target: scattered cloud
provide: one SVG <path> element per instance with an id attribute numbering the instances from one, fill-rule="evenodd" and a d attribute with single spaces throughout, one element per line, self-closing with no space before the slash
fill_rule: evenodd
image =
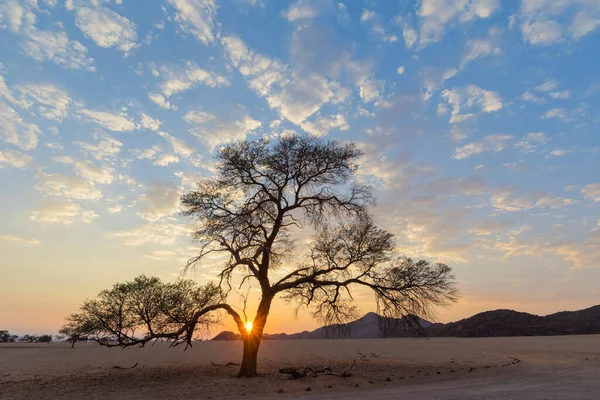
<path id="1" fill-rule="evenodd" d="M 0 99 L 0 125 L 3 129 L 0 129 L 0 138 L 6 142 L 26 151 L 34 149 L 37 145 L 38 141 L 38 137 L 41 133 L 40 129 L 37 125 L 25 122 L 18 113 L 7 104 Z"/>
<path id="2" fill-rule="evenodd" d="M 150 100 L 162 108 L 167 109 L 177 110 L 177 106 L 173 104 L 169 101 L 163 96 L 157 93 L 150 93 L 148 96 Z"/>
<path id="3" fill-rule="evenodd" d="M 78 141 L 73 143 L 79 146 L 92 158 L 99 161 L 113 158 L 122 150 L 123 143 L 108 135 L 102 132 L 95 132 L 93 138 L 98 142 L 94 143 L 90 143 Z"/>
<path id="4" fill-rule="evenodd" d="M 217 11 L 216 0 L 167 0 L 175 10 L 175 20 L 183 31 L 191 34 L 205 44 L 212 43 L 215 39 L 215 22 Z"/>
<path id="5" fill-rule="evenodd" d="M 344 115 L 338 114 L 325 117 L 321 117 L 317 118 L 314 122 L 306 121 L 301 124 L 302 129 L 311 134 L 316 136 L 320 136 L 327 135 L 331 129 L 338 129 L 342 131 L 347 131 L 350 127 Z"/>
<path id="6" fill-rule="evenodd" d="M 28 109 L 34 109 L 36 113 L 48 119 L 55 121 L 60 122 L 66 118 L 72 101 L 68 93 L 64 90 L 55 86 L 47 84 L 27 84 L 16 86 L 16 92 L 20 94 L 19 103 L 20 106 Z"/>
<path id="7" fill-rule="evenodd" d="M 468 40 L 465 45 L 465 53 L 461 61 L 461 68 L 464 68 L 469 63 L 490 55 L 498 55 L 501 51 L 498 42 L 500 37 L 500 33 L 498 29 L 492 28 L 489 32 L 487 38 L 476 38 Z"/>
<path id="8" fill-rule="evenodd" d="M 15 168 L 28 169 L 35 167 L 35 160 L 30 156 L 26 154 L 19 151 L 8 149 L 0 149 L 0 168 L 7 166 Z"/>
<path id="9" fill-rule="evenodd" d="M 521 33 L 526 41 L 533 45 L 549 45 L 569 40 L 578 40 L 596 30 L 600 25 L 600 6 L 596 1 L 579 0 L 567 1 L 545 0 L 522 0 L 519 13 Z"/>
<path id="10" fill-rule="evenodd" d="M 179 211 L 179 202 L 182 192 L 182 188 L 174 185 L 161 183 L 154 183 L 148 186 L 146 193 L 141 199 L 141 209 L 139 213 L 140 217 L 150 221 L 154 221 L 165 217 L 169 217 Z"/>
<path id="11" fill-rule="evenodd" d="M 159 130 L 162 123 L 163 122 L 159 120 L 151 117 L 145 113 L 142 112 L 140 115 L 140 124 L 141 128 L 150 130 L 154 131 L 158 131 Z"/>
<path id="12" fill-rule="evenodd" d="M 36 185 L 36 189 L 45 195 L 55 197 L 67 199 L 88 200 L 96 200 L 102 198 L 102 194 L 91 181 L 77 178 L 72 176 L 57 174 L 52 174 L 40 173 L 39 176 L 40 183 Z"/>
<path id="13" fill-rule="evenodd" d="M 331 6 L 331 2 L 326 0 L 297 0 L 296 2 L 292 3 L 284 13 L 284 17 L 290 22 L 296 22 L 301 21 L 310 20 L 315 18 L 327 8 Z"/>
<path id="14" fill-rule="evenodd" d="M 249 49 L 239 37 L 233 36 L 226 36 L 221 39 L 227 56 L 233 66 L 237 68 L 247 80 L 248 86 L 265 99 L 271 108 L 276 110 L 285 118 L 298 125 L 314 114 L 326 103 L 338 103 L 344 101 L 349 95 L 348 91 L 335 82 L 331 82 L 322 76 L 313 74 L 301 76 L 279 61 L 264 55 L 256 53 Z"/>
<path id="15" fill-rule="evenodd" d="M 184 119 L 192 126 L 189 132 L 208 145 L 211 150 L 220 145 L 231 142 L 243 139 L 250 134 L 254 133 L 263 123 L 247 115 L 238 120 L 223 122 L 209 116 L 212 114 L 207 114 L 195 111 L 185 114 Z"/>
<path id="16" fill-rule="evenodd" d="M 500 0 L 472 0 L 450 1 L 428 0 L 422 0 L 420 8 L 417 10 L 417 14 L 420 18 L 419 39 L 419 43 L 421 47 L 440 41 L 445 35 L 448 26 L 458 23 L 465 23 L 480 19 L 488 19 L 500 6 Z"/>
<path id="17" fill-rule="evenodd" d="M 474 114 L 462 114 L 461 112 L 465 109 L 477 108 L 484 113 L 489 113 L 499 111 L 504 106 L 500 95 L 496 92 L 483 89 L 475 85 L 468 85 L 462 88 L 446 89 L 441 93 L 441 97 L 451 106 L 452 110 L 451 112 L 450 123 L 458 123 L 474 117 Z"/>
<path id="18" fill-rule="evenodd" d="M 53 200 L 45 199 L 38 208 L 30 213 L 30 220 L 46 223 L 53 223 L 57 224 L 70 225 L 76 222 L 88 223 L 99 216 L 92 210 L 85 210 L 80 204 L 65 200 Z"/>
<path id="19" fill-rule="evenodd" d="M 87 37 L 91 39 L 99 46 L 105 48 L 109 48 L 114 47 L 127 54 L 136 47 L 137 36 L 134 24 L 128 19 L 105 6 L 106 1 L 98 0 L 67 0 L 65 5 L 68 10 L 74 12 L 75 16 L 75 24 Z"/>
<path id="20" fill-rule="evenodd" d="M 37 239 L 33 238 L 28 238 L 18 235 L 9 235 L 4 234 L 0 235 L 0 240 L 9 241 L 14 243 L 32 245 L 37 245 L 41 243 L 41 241 Z"/>
<path id="21" fill-rule="evenodd" d="M 495 134 L 484 137 L 480 142 L 472 142 L 456 149 L 453 158 L 458 159 L 463 159 L 472 155 L 490 151 L 495 152 L 500 152 L 508 147 L 508 142 L 513 139 L 513 135 L 499 134 Z"/>
<path id="22" fill-rule="evenodd" d="M 516 143 L 515 147 L 524 153 L 529 153 L 533 151 L 540 145 L 547 143 L 549 140 L 544 133 L 540 132 L 533 133 L 529 133 L 522 138 L 522 140 Z"/>
<path id="23" fill-rule="evenodd" d="M 584 187 L 581 191 L 581 195 L 585 198 L 594 202 L 600 202 L 600 183 L 596 183 L 594 184 L 589 184 Z"/>
<path id="24" fill-rule="evenodd" d="M 557 107 L 550 109 L 543 114 L 542 119 L 551 119 L 553 118 L 558 119 L 564 122 L 570 122 L 575 121 L 582 117 L 586 112 L 584 107 L 579 107 L 575 109 L 570 110 L 560 107 Z"/>
<path id="25" fill-rule="evenodd" d="M 131 246 L 136 246 L 151 243 L 162 245 L 170 245 L 174 243 L 177 238 L 189 235 L 189 231 L 185 225 L 180 225 L 176 224 L 171 221 L 167 222 L 155 221 L 157 222 L 150 222 L 135 228 L 127 230 L 121 230 L 105 234 L 105 237 L 120 240 L 126 245 Z"/>
<path id="26" fill-rule="evenodd" d="M 136 127 L 135 123 L 124 113 L 115 113 L 107 111 L 103 111 L 88 109 L 81 109 L 77 112 L 89 121 L 97 124 L 109 130 L 119 132 L 128 132 L 134 130 Z"/>
<path id="27" fill-rule="evenodd" d="M 168 98 L 174 94 L 188 90 L 197 84 L 202 84 L 211 87 L 227 86 L 229 82 L 227 78 L 218 74 L 204 70 L 192 62 L 187 61 L 182 69 L 175 67 L 170 67 L 164 66 L 160 68 L 160 74 L 165 79 L 159 86 L 165 97 Z"/>

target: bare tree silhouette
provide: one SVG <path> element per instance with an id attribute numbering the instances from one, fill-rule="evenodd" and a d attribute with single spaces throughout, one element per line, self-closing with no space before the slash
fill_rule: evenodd
<path id="1" fill-rule="evenodd" d="M 172 338 L 175 344 L 183 342 L 191 343 L 194 331 L 199 324 L 211 324 L 208 314 L 217 310 L 225 310 L 235 321 L 244 343 L 243 357 L 238 376 L 251 377 L 257 375 L 257 355 L 273 299 L 279 296 L 302 307 L 311 307 L 314 317 L 325 323 L 345 323 L 356 316 L 356 308 L 352 303 L 352 290 L 361 287 L 374 292 L 378 312 L 388 317 L 403 318 L 413 328 L 420 329 L 416 316 L 431 317 L 432 307 L 455 301 L 458 294 L 450 266 L 414 260 L 396 255 L 394 235 L 376 227 L 369 213 L 374 201 L 369 187 L 356 183 L 353 176 L 362 152 L 353 144 L 300 135 L 291 135 L 272 140 L 246 140 L 225 146 L 217 156 L 216 177 L 199 182 L 196 190 L 183 194 L 181 201 L 184 214 L 198 221 L 192 237 L 201 244 L 201 252 L 188 262 L 187 268 L 194 268 L 211 253 L 225 254 L 227 260 L 222 267 L 219 284 L 196 287 L 189 280 L 169 285 L 143 277 L 101 293 L 101 300 L 87 301 L 79 314 L 69 317 L 81 326 L 88 324 L 87 331 L 108 335 L 120 346 L 130 346 L 161 338 Z M 226 300 L 235 283 L 240 287 L 253 280 L 260 288 L 260 297 L 251 330 L 247 330 L 243 318 Z M 309 227 L 316 233 L 308 246 L 308 254 L 302 262 L 291 264 L 295 246 L 292 233 Z M 137 338 L 134 331 L 141 326 L 146 330 L 144 338 Z"/>

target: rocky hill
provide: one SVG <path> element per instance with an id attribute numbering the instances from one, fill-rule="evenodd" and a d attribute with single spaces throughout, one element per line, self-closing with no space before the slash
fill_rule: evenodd
<path id="1" fill-rule="evenodd" d="M 428 328 L 428 336 L 480 337 L 517 336 L 539 336 L 581 334 L 600 334 L 600 305 L 583 310 L 559 312 L 545 316 L 541 316 L 509 310 L 497 310 L 480 313 L 466 319 L 446 324 L 434 324 Z"/>
<path id="2" fill-rule="evenodd" d="M 404 320 L 382 317 L 375 313 L 371 312 L 358 319 L 347 324 L 339 324 L 321 327 L 312 331 L 307 331 L 291 334 L 280 333 L 278 334 L 264 334 L 262 339 L 267 340 L 317 339 L 334 339 L 357 338 L 409 337 L 415 334 L 414 330 L 409 329 L 407 322 Z M 229 331 L 223 331 L 216 336 L 211 340 L 239 340 L 242 336 Z M 418 318 L 421 327 L 425 329 L 431 325 L 431 322 Z"/>
<path id="3" fill-rule="evenodd" d="M 445 324 L 437 323 L 433 324 L 423 319 L 419 319 L 420 324 L 427 336 L 458 337 L 537 336 L 563 335 L 580 334 L 600 334 L 600 305 L 577 311 L 564 311 L 545 316 L 541 316 L 510 310 L 497 310 L 483 312 L 462 320 Z M 402 337 L 409 337 L 414 335 L 414 331 L 408 328 L 406 321 L 382 317 L 374 313 L 369 313 L 357 320 L 343 325 L 334 325 L 322 327 L 315 330 L 291 334 L 264 334 L 263 340 L 318 339 L 328 339 Z M 239 340 L 241 335 L 228 331 L 223 331 L 211 340 Z"/>

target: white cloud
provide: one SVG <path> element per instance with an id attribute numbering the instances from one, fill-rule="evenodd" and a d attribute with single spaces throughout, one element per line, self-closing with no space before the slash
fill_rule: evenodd
<path id="1" fill-rule="evenodd" d="M 561 27 L 557 22 L 551 21 L 537 21 L 530 23 L 525 23 L 520 27 L 523 35 L 527 41 L 534 45 L 547 45 L 555 42 L 562 37 L 562 31 Z"/>
<path id="2" fill-rule="evenodd" d="M 456 149 L 453 158 L 458 159 L 463 159 L 475 154 L 482 153 L 488 151 L 499 152 L 508 147 L 508 141 L 512 140 L 513 135 L 497 134 L 487 136 L 478 142 L 473 142 Z"/>
<path id="3" fill-rule="evenodd" d="M 555 149 L 551 151 L 550 151 L 549 155 L 552 156 L 561 157 L 571 152 L 569 150 L 559 149 Z"/>
<path id="4" fill-rule="evenodd" d="M 118 113 L 114 113 L 106 111 L 102 111 L 87 109 L 79 109 L 79 114 L 85 117 L 90 121 L 112 131 L 125 132 L 134 130 L 136 126 L 134 122 L 128 118 L 127 114 Z"/>
<path id="5" fill-rule="evenodd" d="M 405 72 L 405 67 L 403 66 L 399 66 L 396 71 L 399 75 L 403 75 Z"/>
<path id="6" fill-rule="evenodd" d="M 35 27 L 36 17 L 34 10 L 38 9 L 37 0 L 5 0 L 0 6 L 0 29 L 7 29 L 23 37 L 18 43 L 23 52 L 28 56 L 40 61 L 48 60 L 64 67 L 74 69 L 86 69 L 94 72 L 93 59 L 87 57 L 88 49 L 77 41 L 69 40 L 61 25 L 56 31 L 40 30 Z"/>
<path id="7" fill-rule="evenodd" d="M 450 123 L 457 123 L 469 118 L 473 117 L 473 114 L 461 114 L 461 111 L 465 108 L 469 109 L 475 107 L 479 108 L 482 112 L 486 113 L 495 112 L 501 109 L 503 105 L 500 95 L 496 92 L 486 90 L 474 85 L 468 85 L 462 88 L 446 89 L 441 93 L 441 97 L 447 101 L 452 108 Z"/>
<path id="8" fill-rule="evenodd" d="M 461 69 L 468 63 L 477 60 L 486 56 L 499 54 L 500 50 L 499 46 L 495 42 L 498 35 L 496 31 L 492 29 L 488 38 L 482 39 L 472 39 L 468 40 L 465 46 L 465 53 L 462 59 L 461 64 Z"/>
<path id="9" fill-rule="evenodd" d="M 171 145 L 175 153 L 183 157 L 189 157 L 194 151 L 193 147 L 192 147 L 186 143 L 181 139 L 171 135 L 165 132 L 158 132 L 158 134 L 167 140 Z"/>
<path id="10" fill-rule="evenodd" d="M 571 97 L 571 93 L 569 90 L 565 90 L 563 91 L 559 91 L 550 93 L 550 97 L 554 99 L 568 99 Z"/>
<path id="11" fill-rule="evenodd" d="M 515 194 L 517 190 L 515 186 L 508 186 L 506 187 L 492 188 L 490 200 L 493 207 L 499 210 L 512 212 L 525 210 L 533 208 L 535 205 L 536 200 L 539 196 L 531 194 L 520 196 L 516 196 Z"/>
<path id="12" fill-rule="evenodd" d="M 422 47 L 432 43 L 438 42 L 445 34 L 447 27 L 452 24 L 469 22 L 478 19 L 485 19 L 490 17 L 500 6 L 499 0 L 422 0 L 421 5 L 417 12 L 421 19 L 419 35 L 419 42 Z"/>
<path id="13" fill-rule="evenodd" d="M 343 114 L 338 114 L 325 117 L 321 117 L 315 120 L 314 122 L 306 121 L 301 124 L 301 128 L 312 135 L 319 136 L 327 135 L 331 129 L 338 129 L 342 131 L 347 131 L 350 127 Z"/>
<path id="14" fill-rule="evenodd" d="M 162 108 L 169 109 L 177 110 L 177 106 L 176 106 L 171 103 L 163 96 L 157 93 L 150 93 L 149 95 L 149 99 L 153 102 L 158 105 Z"/>
<path id="15" fill-rule="evenodd" d="M 548 208 L 560 208 L 573 205 L 577 202 L 572 199 L 553 196 L 549 194 L 545 194 L 535 203 L 535 207 Z"/>
<path id="16" fill-rule="evenodd" d="M 558 83 L 554 80 L 548 79 L 541 84 L 535 87 L 535 90 L 541 92 L 549 92 L 554 90 L 558 87 Z"/>
<path id="17" fill-rule="evenodd" d="M 24 40 L 19 43 L 24 53 L 30 57 L 38 61 L 50 61 L 58 65 L 71 69 L 85 69 L 89 71 L 95 71 L 93 64 L 94 59 L 87 57 L 88 49 L 79 42 L 69 39 L 64 31 L 33 30 L 28 32 Z"/>
<path id="18" fill-rule="evenodd" d="M 585 114 L 585 108 L 581 107 L 571 110 L 567 110 L 563 108 L 557 107 L 549 110 L 544 113 L 542 117 L 544 119 L 548 119 L 555 118 L 560 120 L 564 122 L 571 122 L 577 120 Z"/>
<path id="19" fill-rule="evenodd" d="M 84 180 L 70 176 L 55 174 L 49 174 L 41 173 L 39 177 L 41 181 L 35 188 L 46 195 L 68 199 L 94 200 L 102 198 L 102 193 L 96 188 L 92 182 L 88 180 Z"/>
<path id="20" fill-rule="evenodd" d="M 166 78 L 160 85 L 161 90 L 167 98 L 174 94 L 188 90 L 197 84 L 203 84 L 210 87 L 226 86 L 230 83 L 227 78 L 212 72 L 207 71 L 199 67 L 192 62 L 187 61 L 184 68 L 181 70 L 177 68 L 171 68 L 164 66 L 160 68 L 160 73 Z"/>
<path id="21" fill-rule="evenodd" d="M 38 136 L 41 132 L 38 126 L 34 124 L 30 124 L 25 122 L 16 111 L 0 100 L 0 138 L 6 142 L 15 146 L 23 150 L 29 150 L 33 149 L 37 146 Z"/>
<path id="22" fill-rule="evenodd" d="M 398 24 L 402 27 L 403 40 L 407 49 L 411 49 L 418 43 L 419 37 L 418 32 L 414 28 L 412 24 L 406 19 L 401 17 L 397 17 L 396 20 Z"/>
<path id="23" fill-rule="evenodd" d="M 146 114 L 142 112 L 140 115 L 141 116 L 140 125 L 142 128 L 154 131 L 158 131 L 159 130 L 162 123 L 162 121 L 153 118 Z"/>
<path id="24" fill-rule="evenodd" d="M 22 107 L 29 109 L 33 107 L 38 114 L 48 119 L 60 122 L 67 117 L 69 107 L 71 103 L 71 99 L 66 91 L 55 86 L 47 84 L 28 84 L 16 86 L 16 91 L 20 93 L 20 98 L 18 104 Z"/>
<path id="25" fill-rule="evenodd" d="M 525 40 L 534 45 L 549 45 L 570 39 L 578 40 L 594 31 L 600 27 L 600 5 L 597 1 L 581 0 L 522 0 L 519 15 L 522 22 L 521 31 Z"/>
<path id="26" fill-rule="evenodd" d="M 187 122 L 191 124 L 203 124 L 205 123 L 216 119 L 216 116 L 212 114 L 206 112 L 200 111 L 189 111 L 184 115 L 183 119 Z"/>
<path id="27" fill-rule="evenodd" d="M 374 18 L 376 14 L 375 12 L 371 10 L 363 9 L 360 20 L 363 22 L 366 21 L 370 20 Z"/>
<path id="28" fill-rule="evenodd" d="M 584 11 L 579 11 L 575 16 L 569 28 L 569 32 L 572 37 L 577 40 L 586 35 L 591 33 L 597 29 L 600 25 L 600 16 L 598 10 L 595 14 Z M 591 1 L 588 3 L 593 4 L 593 2 Z"/>
<path id="29" fill-rule="evenodd" d="M 516 149 L 517 148 L 524 153 L 528 153 L 532 151 L 540 145 L 548 142 L 549 140 L 543 133 L 539 132 L 535 132 L 533 133 L 528 133 L 522 140 L 515 144 Z"/>
<path id="30" fill-rule="evenodd" d="M 109 184 L 113 182 L 115 170 L 112 168 L 104 166 L 99 167 L 90 161 L 75 161 L 69 157 L 55 157 L 54 160 L 63 164 L 72 165 L 76 174 L 80 177 L 90 181 L 90 182 L 104 184 Z"/>
<path id="31" fill-rule="evenodd" d="M 144 150 L 137 149 L 133 149 L 129 151 L 138 159 L 154 159 L 158 156 L 157 155 L 163 152 L 163 148 L 160 145 L 156 144 Z"/>
<path id="32" fill-rule="evenodd" d="M 180 28 L 184 31 L 193 35 L 204 44 L 208 44 L 214 41 L 215 37 L 214 28 L 215 30 L 215 22 L 217 11 L 217 6 L 215 0 L 168 0 L 170 4 L 174 7 L 176 12 L 175 19 L 179 24 Z"/>
<path id="33" fill-rule="evenodd" d="M 94 135 L 94 139 L 98 140 L 96 144 L 78 141 L 74 142 L 74 144 L 78 145 L 93 158 L 100 161 L 113 158 L 120 152 L 123 145 L 121 142 L 106 134 L 101 132 L 96 132 Z"/>
<path id="34" fill-rule="evenodd" d="M 249 87 L 257 92 L 261 97 L 265 98 L 270 107 L 278 111 L 285 118 L 297 125 L 301 123 L 320 109 L 324 103 L 339 103 L 345 101 L 350 92 L 336 82 L 331 82 L 322 76 L 313 73 L 301 75 L 293 71 L 287 66 L 276 60 L 249 50 L 242 40 L 234 36 L 228 36 L 221 39 L 227 55 L 234 67 L 238 68 L 241 74 L 247 79 Z"/>
<path id="35" fill-rule="evenodd" d="M 139 215 L 144 219 L 152 221 L 167 217 L 172 215 L 179 211 L 179 202 L 182 192 L 182 188 L 174 185 L 154 183 L 149 186 L 146 194 L 142 196 L 141 202 L 141 208 Z"/>
<path id="36" fill-rule="evenodd" d="M 22 32 L 31 28 L 36 21 L 36 16 L 33 12 L 33 8 L 37 8 L 37 0 L 5 0 L 0 6 L 0 28 L 4 29 L 8 29 L 16 33 Z"/>
<path id="37" fill-rule="evenodd" d="M 179 157 L 173 154 L 169 154 L 165 153 L 166 154 L 160 154 L 156 159 L 153 164 L 159 166 L 165 167 L 173 163 L 177 163 L 180 161 Z"/>
<path id="38" fill-rule="evenodd" d="M 80 205 L 67 200 L 44 200 L 38 209 L 30 213 L 30 219 L 34 221 L 49 223 L 54 223 L 68 225 L 78 222 L 88 223 L 99 216 L 92 210 L 86 210 Z"/>
<path id="39" fill-rule="evenodd" d="M 534 94 L 530 91 L 529 90 L 524 92 L 521 98 L 525 101 L 528 101 L 539 104 L 543 103 L 546 99 L 542 97 L 539 97 Z"/>
<path id="40" fill-rule="evenodd" d="M 331 2 L 327 0 L 297 0 L 295 3 L 291 4 L 288 8 L 284 13 L 284 17 L 290 22 L 294 22 L 313 19 L 316 17 L 328 7 L 331 5 Z"/>
<path id="41" fill-rule="evenodd" d="M 155 243 L 161 245 L 166 245 L 173 244 L 176 238 L 189 234 L 189 230 L 183 225 L 177 225 L 170 221 L 166 223 L 156 222 L 148 223 L 130 230 L 123 230 L 106 234 L 105 237 L 123 240 L 125 245 L 134 246 L 150 243 Z"/>
<path id="42" fill-rule="evenodd" d="M 29 169 L 35 166 L 35 162 L 32 157 L 24 153 L 15 150 L 7 149 L 0 149 L 0 168 L 3 168 L 5 165 L 14 168 Z"/>
<path id="43" fill-rule="evenodd" d="M 136 47 L 137 36 L 135 26 L 131 21 L 112 10 L 102 5 L 103 1 L 93 0 L 71 0 L 67 2 L 67 9 L 75 12 L 75 23 L 82 32 L 99 46 L 105 48 L 115 47 L 126 54 Z"/>
<path id="44" fill-rule="evenodd" d="M 585 198 L 591 200 L 595 202 L 600 202 L 600 183 L 597 183 L 593 184 L 589 184 L 584 187 L 581 191 L 581 195 Z"/>
<path id="45" fill-rule="evenodd" d="M 211 150 L 220 145 L 244 139 L 248 135 L 252 133 L 260 127 L 262 123 L 247 115 L 239 120 L 230 122 L 225 122 L 217 121 L 212 119 L 204 120 L 204 116 L 200 116 L 196 113 L 192 118 L 188 113 L 184 119 L 193 125 L 189 132 L 208 145 Z"/>
<path id="46" fill-rule="evenodd" d="M 452 78 L 458 74 L 458 69 L 454 68 L 450 68 L 446 69 L 442 68 L 437 68 L 428 66 L 424 66 L 419 69 L 419 78 L 420 78 L 422 87 L 426 89 L 425 94 L 425 99 L 428 100 L 432 97 L 433 93 L 437 91 L 444 83 L 447 80 Z"/>
<path id="47" fill-rule="evenodd" d="M 22 244 L 37 245 L 41 243 L 40 240 L 33 238 L 29 238 L 23 237 L 19 235 L 0 235 L 0 240 L 10 241 L 10 242 Z"/>
<path id="48" fill-rule="evenodd" d="M 366 79 L 360 84 L 359 89 L 359 93 L 361 98 L 364 103 L 369 103 L 380 100 L 382 93 L 384 89 L 384 81 L 370 79 Z"/>

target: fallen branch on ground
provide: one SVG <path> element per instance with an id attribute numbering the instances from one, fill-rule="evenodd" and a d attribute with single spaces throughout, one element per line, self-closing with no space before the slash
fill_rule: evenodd
<path id="1" fill-rule="evenodd" d="M 281 373 L 286 374 L 290 374 L 292 379 L 300 379 L 304 378 L 308 376 L 312 377 L 316 377 L 322 375 L 338 376 L 343 378 L 351 376 L 350 372 L 356 363 L 356 359 L 354 359 L 352 363 L 346 370 L 341 373 L 337 373 L 332 371 L 331 367 L 326 366 L 319 368 L 314 369 L 310 367 L 298 368 L 283 368 L 278 371 Z"/>
<path id="2" fill-rule="evenodd" d="M 211 365 L 215 367 L 221 367 L 234 366 L 238 366 L 239 364 L 240 363 L 228 362 L 223 364 L 219 364 L 217 363 L 211 362 Z"/>
<path id="3" fill-rule="evenodd" d="M 112 367 L 114 369 L 132 369 L 138 366 L 139 363 L 137 361 L 133 366 L 129 367 L 122 367 L 117 365 Z"/>
<path id="4" fill-rule="evenodd" d="M 381 354 L 372 352 L 367 354 L 363 354 L 358 348 L 357 351 L 359 355 L 358 359 L 362 361 L 369 361 L 369 357 L 374 358 L 378 358 L 380 355 Z"/>

